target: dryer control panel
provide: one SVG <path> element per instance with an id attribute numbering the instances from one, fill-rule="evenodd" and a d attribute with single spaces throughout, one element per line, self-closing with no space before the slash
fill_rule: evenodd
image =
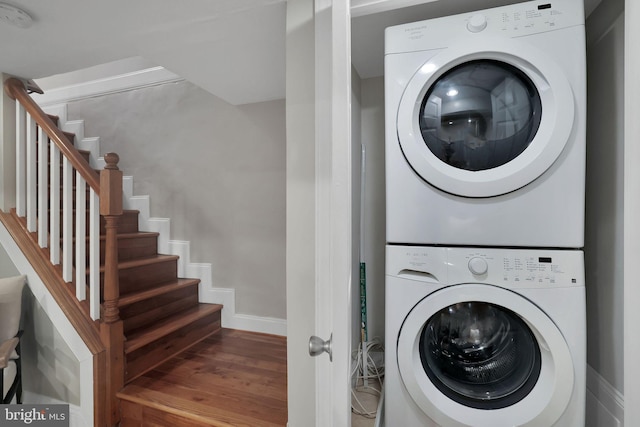
<path id="1" fill-rule="evenodd" d="M 451 40 L 466 36 L 473 37 L 486 35 L 496 37 L 519 37 L 582 25 L 584 25 L 584 8 L 582 0 L 556 0 L 552 1 L 536 0 L 472 12 L 421 21 L 389 27 L 385 31 L 385 54 L 444 48 L 449 44 L 446 40 Z"/>
<path id="2" fill-rule="evenodd" d="M 491 32 L 501 32 L 513 37 L 545 31 L 575 25 L 574 20 L 576 16 L 565 16 L 568 12 L 562 2 L 539 2 L 521 3 L 508 8 L 491 9 L 469 15 L 466 19 L 466 29 L 472 33 L 478 33 L 488 28 Z"/>

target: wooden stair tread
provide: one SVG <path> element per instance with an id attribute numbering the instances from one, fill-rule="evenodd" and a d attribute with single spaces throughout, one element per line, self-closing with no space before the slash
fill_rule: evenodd
<path id="1" fill-rule="evenodd" d="M 255 426 L 268 427 L 281 427 L 285 424 L 271 420 L 257 419 L 254 408 L 250 411 L 239 411 L 235 405 L 224 408 L 210 406 L 198 396 L 194 396 L 190 390 L 177 387 L 175 396 L 171 396 L 166 393 L 147 387 L 129 383 L 117 396 L 124 401 L 144 408 L 148 408 L 152 411 L 141 410 L 143 419 L 150 415 L 150 420 L 160 420 L 161 424 L 149 424 L 154 426 L 165 425 L 204 427 Z M 242 406 L 243 402 L 236 401 L 237 406 Z"/>
<path id="2" fill-rule="evenodd" d="M 120 270 L 139 267 L 153 264 L 157 264 L 166 262 L 171 261 L 177 261 L 180 257 L 176 255 L 167 255 L 159 254 L 154 256 L 141 258 L 137 258 L 132 260 L 120 261 L 118 264 L 118 269 Z M 103 273 L 104 271 L 104 266 L 100 266 L 100 272 Z"/>
<path id="3" fill-rule="evenodd" d="M 118 306 L 122 307 L 169 292 L 197 284 L 201 281 L 198 279 L 192 279 L 180 278 L 166 283 L 165 283 L 153 288 L 120 296 Z"/>
<path id="4" fill-rule="evenodd" d="M 215 304 L 198 304 L 196 307 L 166 318 L 161 320 L 152 327 L 136 331 L 128 336 L 124 345 L 125 355 L 143 347 L 148 344 L 161 338 L 166 335 L 190 324 L 197 320 L 213 314 L 221 310 L 223 305 Z"/>
<path id="5" fill-rule="evenodd" d="M 210 417 L 205 407 L 199 408 L 194 404 L 182 405 L 185 407 L 176 409 L 176 398 L 167 398 L 167 396 L 153 390 L 133 384 L 127 384 L 122 392 L 117 393 L 118 398 L 133 403 L 177 416 L 186 418 L 194 422 L 199 423 L 193 425 L 212 425 Z"/>
<path id="6" fill-rule="evenodd" d="M 204 426 L 285 426 L 287 421 L 286 338 L 282 337 L 222 328 L 219 333 L 214 334 L 129 383 L 117 395 L 123 404 L 122 409 L 123 425 L 158 425 L 187 427 Z"/>
<path id="7" fill-rule="evenodd" d="M 140 232 L 122 233 L 117 233 L 117 240 L 126 240 L 139 238 L 150 237 L 156 237 L 161 234 L 158 232 L 150 232 L 138 231 Z M 106 235 L 100 235 L 100 240 L 106 240 Z M 84 237 L 88 242 L 89 236 Z M 75 242 L 75 236 L 74 239 Z"/>
<path id="8" fill-rule="evenodd" d="M 150 237 L 155 237 L 161 234 L 157 232 L 147 232 L 139 231 L 141 232 L 119 233 L 116 235 L 118 240 L 127 240 L 139 238 Z M 106 235 L 102 234 L 101 233 L 100 238 L 101 242 L 102 241 L 106 240 Z M 88 241 L 91 237 L 86 235 L 84 239 Z M 75 235 L 73 239 L 74 243 L 76 240 Z M 88 229 L 88 224 L 87 227 Z M 62 236 L 61 239 L 62 241 Z"/>

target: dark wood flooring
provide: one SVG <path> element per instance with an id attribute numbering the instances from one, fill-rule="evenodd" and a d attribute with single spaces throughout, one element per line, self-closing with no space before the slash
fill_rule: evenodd
<path id="1" fill-rule="evenodd" d="M 254 427 L 287 426 L 287 389 L 286 338 L 282 337 L 227 329 L 223 328 L 220 332 L 206 339 L 128 384 L 118 396 L 122 404 L 122 427 L 159 426 L 184 427 L 189 426 Z"/>

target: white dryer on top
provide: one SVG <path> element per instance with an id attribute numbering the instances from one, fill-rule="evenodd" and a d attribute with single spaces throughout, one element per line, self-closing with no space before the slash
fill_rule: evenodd
<path id="1" fill-rule="evenodd" d="M 583 247 L 585 167 L 586 72 L 583 0 L 557 0 L 553 2 L 534 1 L 387 28 L 385 37 L 386 162 L 387 242 L 393 244 L 422 244 L 577 248 Z"/>

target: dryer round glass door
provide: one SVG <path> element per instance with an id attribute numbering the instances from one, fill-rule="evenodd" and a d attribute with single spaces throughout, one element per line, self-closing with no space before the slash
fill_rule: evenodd
<path id="1" fill-rule="evenodd" d="M 515 67 L 507 63 L 493 60 L 478 60 L 459 65 L 440 76 L 427 92 L 422 102 L 419 117 L 421 134 L 428 149 L 441 161 L 453 167 L 470 171 L 481 171 L 496 168 L 513 160 L 523 152 L 533 140 L 540 125 L 541 109 L 540 96 L 531 79 Z"/>
<path id="2" fill-rule="evenodd" d="M 466 197 L 493 197 L 514 191 L 532 182 L 545 172 L 559 157 L 569 140 L 574 124 L 574 98 L 570 83 L 558 65 L 541 51 L 516 40 L 486 37 L 462 42 L 445 49 L 432 57 L 411 77 L 401 97 L 397 113 L 397 135 L 403 154 L 410 165 L 425 181 L 445 192 Z"/>
<path id="3" fill-rule="evenodd" d="M 407 315 L 399 332 L 397 348 L 397 361 L 402 381 L 412 399 L 425 414 L 444 427 L 464 425 L 478 427 L 499 425 L 499 421 L 509 420 L 510 425 L 553 425 L 562 414 L 569 403 L 573 389 L 574 371 L 571 355 L 567 344 L 552 320 L 532 302 L 512 291 L 500 287 L 484 284 L 462 284 L 441 289 L 421 300 Z"/>

